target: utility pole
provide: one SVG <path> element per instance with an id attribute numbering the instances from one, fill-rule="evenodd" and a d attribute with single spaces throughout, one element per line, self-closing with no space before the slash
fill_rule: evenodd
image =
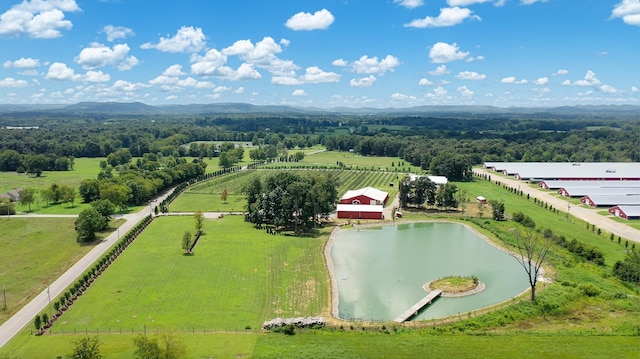
<path id="1" fill-rule="evenodd" d="M 51 302 L 50 292 L 50 288 L 48 285 L 47 290 L 48 299 L 49 307 L 49 318 L 52 319 L 52 315 Z"/>

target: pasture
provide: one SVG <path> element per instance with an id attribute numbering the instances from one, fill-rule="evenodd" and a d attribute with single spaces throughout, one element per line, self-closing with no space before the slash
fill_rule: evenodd
<path id="1" fill-rule="evenodd" d="M 454 323 L 423 323 L 423 328 L 385 323 L 336 323 L 333 327 L 318 331 L 305 330 L 293 336 L 258 333 L 262 321 L 276 317 L 329 315 L 329 290 L 322 252 L 329 227 L 317 239 L 270 235 L 255 229 L 238 215 L 205 221 L 205 233 L 196 246 L 194 256 L 183 256 L 180 244 L 185 229 L 193 232 L 194 221 L 191 216 L 158 217 L 145 231 L 64 315 L 54 326 L 54 333 L 67 333 L 34 337 L 23 331 L 0 352 L 25 357 L 63 355 L 70 352 L 71 342 L 84 335 L 69 333 L 98 332 L 103 343 L 103 354 L 110 358 L 128 358 L 134 350 L 131 339 L 146 329 L 150 333 L 175 332 L 189 348 L 188 357 L 238 358 L 243 357 L 266 358 L 354 357 L 369 358 L 397 357 L 544 358 L 568 357 L 581 358 L 636 358 L 640 352 L 637 319 L 640 308 L 636 293 L 611 276 L 611 264 L 624 256 L 624 247 L 610 241 L 607 234 L 599 235 L 586 227 L 586 223 L 561 213 L 557 214 L 488 181 L 477 181 L 469 183 L 455 183 L 472 198 L 480 194 L 489 199 L 504 200 L 507 215 L 519 210 L 531 217 L 539 226 L 596 247 L 605 254 L 606 266 L 599 266 L 583 261 L 555 245 L 549 258 L 548 275 L 554 281 L 539 292 L 538 304 L 521 299 L 494 311 L 473 313 Z M 239 191 L 251 176 L 265 176 L 275 170 L 255 170 L 232 174 L 197 185 L 177 198 L 169 209 L 189 211 L 200 209 L 199 198 L 204 197 L 202 204 L 207 204 L 224 189 L 239 196 L 236 202 L 245 206 Z M 359 187 L 379 183 L 383 190 L 389 190 L 387 172 L 335 171 L 340 181 L 340 195 L 350 186 Z M 483 214 L 487 227 L 505 234 L 515 224 L 511 221 L 497 222 L 491 220 L 491 208 L 486 207 Z M 460 217 L 460 213 L 406 213 L 407 220 Z M 599 292 L 594 296 L 585 295 L 580 286 L 590 282 Z M 470 201 L 465 216 L 478 216 L 477 205 Z M 475 227 L 501 244 L 488 230 Z"/>
<path id="2" fill-rule="evenodd" d="M 275 236 L 255 229 L 240 216 L 227 216 L 222 219 L 206 220 L 204 227 L 205 234 L 200 238 L 192 256 L 185 256 L 180 245 L 184 231 L 194 232 L 194 218 L 190 216 L 158 217 L 143 233 L 65 314 L 55 325 L 56 330 L 72 331 L 99 328 L 103 331 L 146 327 L 151 330 L 179 331 L 186 328 L 201 330 L 259 328 L 263 321 L 277 317 L 309 316 L 327 314 L 328 296 L 326 272 L 322 255 L 324 238 L 298 238 L 290 236 Z"/>
<path id="3" fill-rule="evenodd" d="M 77 188 L 82 180 L 89 178 L 96 178 L 100 170 L 100 162 L 106 158 L 76 158 L 74 161 L 74 170 L 70 171 L 44 171 L 41 177 L 36 177 L 24 174 L 19 174 L 15 172 L 0 172 L 0 193 L 4 193 L 10 190 L 20 188 L 33 188 L 40 190 L 48 187 L 52 184 L 67 185 Z"/>
<path id="4" fill-rule="evenodd" d="M 289 168 L 304 167 L 338 168 L 340 162 L 349 169 L 354 170 L 358 170 L 367 169 L 365 170 L 396 172 L 403 173 L 416 172 L 421 172 L 421 168 L 413 166 L 409 163 L 397 157 L 379 157 L 363 156 L 356 153 L 332 151 L 322 151 L 320 152 L 313 152 L 305 156 L 303 160 L 299 162 L 278 162 L 266 165 L 265 168 L 274 168 L 291 167 Z M 290 153 L 297 152 L 293 149 Z"/>
<path id="5" fill-rule="evenodd" d="M 36 295 L 42 291 L 61 274 L 69 268 L 85 254 L 92 249 L 92 245 L 81 245 L 76 242 L 76 234 L 74 228 L 74 218 L 10 218 L 2 217 L 0 221 L 0 290 L 5 290 L 8 310 L 0 310 L 0 323 L 5 321 Z"/>
<path id="6" fill-rule="evenodd" d="M 196 210 L 212 212 L 237 212 L 245 210 L 246 200 L 242 192 L 244 187 L 253 179 L 257 177 L 264 179 L 269 176 L 275 175 L 283 170 L 259 169 L 256 170 L 237 172 L 192 186 L 175 199 L 170 206 L 171 212 L 190 212 Z M 390 172 L 336 170 L 329 172 L 337 177 L 338 183 L 338 197 L 350 190 L 368 186 L 380 189 L 389 193 L 390 198 L 394 198 L 397 194 L 398 174 Z M 324 172 L 322 170 L 290 170 L 299 174 Z M 227 202 L 222 200 L 221 195 L 225 189 L 228 193 Z M 390 182 L 395 182 L 394 186 L 390 188 Z"/>

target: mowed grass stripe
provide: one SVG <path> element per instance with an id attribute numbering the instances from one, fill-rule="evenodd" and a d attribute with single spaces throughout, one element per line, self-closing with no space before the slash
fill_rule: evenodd
<path id="1" fill-rule="evenodd" d="M 243 329 L 247 326 L 260 327 L 263 321 L 277 316 L 320 315 L 327 303 L 327 281 L 321 252 L 324 240 L 270 235 L 255 229 L 239 216 L 228 216 L 223 219 L 205 221 L 204 233 L 196 247 L 194 256 L 182 256 L 181 237 L 186 230 L 193 232 L 194 220 L 191 216 L 158 218 L 144 232 L 65 314 L 56 324 L 57 329 L 67 331 L 100 328 L 104 329 L 153 327 L 169 330 L 180 330 L 184 328 Z M 307 291 L 309 281 L 313 283 L 313 292 Z M 293 300 L 302 295 L 304 300 Z"/>

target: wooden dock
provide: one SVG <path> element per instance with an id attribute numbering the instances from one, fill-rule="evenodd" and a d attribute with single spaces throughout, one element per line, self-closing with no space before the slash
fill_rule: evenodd
<path id="1" fill-rule="evenodd" d="M 394 319 L 395 322 L 401 323 L 416 315 L 419 311 L 427 305 L 431 303 L 431 302 L 442 294 L 442 290 L 438 289 L 432 291 L 426 296 L 419 301 L 402 314 Z"/>

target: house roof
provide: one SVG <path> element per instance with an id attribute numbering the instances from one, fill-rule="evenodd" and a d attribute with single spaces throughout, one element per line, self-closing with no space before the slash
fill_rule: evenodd
<path id="1" fill-rule="evenodd" d="M 20 191 L 22 191 L 22 189 L 16 189 L 12 190 L 2 194 L 0 194 L 0 198 L 7 198 L 13 201 L 18 201 L 20 198 Z"/>
<path id="2" fill-rule="evenodd" d="M 360 205 L 354 204 L 337 204 L 337 212 L 352 212 L 383 213 L 383 205 L 366 205 L 358 204 Z"/>
<path id="3" fill-rule="evenodd" d="M 631 195 L 627 196 L 623 195 L 592 195 L 587 196 L 595 205 L 600 206 L 612 205 L 611 206 L 621 205 L 640 206 L 640 195 Z"/>
<path id="4" fill-rule="evenodd" d="M 525 180 L 530 179 L 578 179 L 582 178 L 587 179 L 640 179 L 640 162 L 581 162 L 577 163 L 571 162 L 485 162 L 484 167 L 493 169 L 516 175 L 521 179 Z"/>
<path id="5" fill-rule="evenodd" d="M 356 190 L 349 190 L 340 198 L 341 200 L 354 198 L 362 195 L 375 200 L 382 202 L 388 197 L 388 193 L 377 189 L 372 187 L 367 187 Z"/>
<path id="6" fill-rule="evenodd" d="M 552 189 L 558 189 L 566 187 L 589 187 L 612 188 L 640 188 L 640 181 L 634 180 L 624 180 L 620 181 L 612 180 L 546 180 L 542 182 L 549 188 Z"/>

